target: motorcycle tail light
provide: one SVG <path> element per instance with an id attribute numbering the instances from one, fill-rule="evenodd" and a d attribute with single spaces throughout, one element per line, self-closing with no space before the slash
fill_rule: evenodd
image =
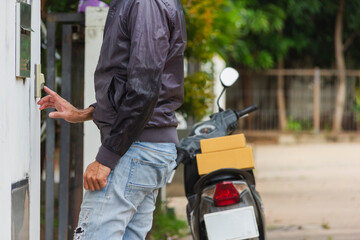
<path id="1" fill-rule="evenodd" d="M 233 182 L 223 182 L 217 184 L 213 198 L 214 204 L 217 207 L 226 206 L 238 203 L 240 202 L 240 194 L 232 183 Z"/>

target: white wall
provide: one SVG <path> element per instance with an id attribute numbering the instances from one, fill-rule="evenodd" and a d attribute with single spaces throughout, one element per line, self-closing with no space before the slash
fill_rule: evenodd
<path id="1" fill-rule="evenodd" d="M 10 239 L 11 235 L 11 220 L 10 222 L 11 214 L 11 171 L 13 159 L 10 153 L 9 146 L 10 134 L 9 123 L 11 119 L 8 115 L 11 113 L 8 109 L 10 108 L 8 98 L 9 88 L 4 86 L 6 86 L 14 80 L 15 72 L 15 68 L 9 65 L 15 61 L 14 56 L 14 41 L 13 41 L 15 33 L 14 31 L 15 19 L 14 15 L 15 11 L 13 2 L 5 1 L 0 9 L 0 17 L 1 15 L 0 28 L 6 34 L 0 34 L 0 77 L 2 85 L 0 88 L 0 114 L 1 118 L 0 123 L 0 158 L 3 165 L 0 169 L 0 211 L 2 216 L 0 219 L 0 224 L 1 228 L 0 235 L 0 239 Z"/>
<path id="2" fill-rule="evenodd" d="M 85 71 L 84 94 L 84 106 L 86 107 L 95 102 L 94 77 L 94 73 L 98 60 L 103 39 L 103 34 L 108 8 L 91 7 L 87 7 L 86 10 L 85 26 L 86 24 L 85 33 Z M 94 161 L 99 148 L 101 145 L 100 137 L 100 133 L 96 126 L 92 121 L 89 121 L 84 123 L 84 170 L 86 169 L 87 165 Z"/>
<path id="3" fill-rule="evenodd" d="M 34 63 L 40 64 L 40 0 L 32 0 L 32 28 L 35 32 L 32 35 L 32 64 L 31 77 L 24 80 L 15 78 L 15 0 L 1 0 L 0 14 L 1 18 L 0 25 L 1 32 L 0 37 L 0 80 L 1 84 L 0 91 L 0 157 L 1 161 L 0 174 L 0 239 L 11 239 L 11 184 L 29 176 L 30 188 L 30 239 L 40 239 L 40 116 L 34 97 Z"/>
<path id="4" fill-rule="evenodd" d="M 222 70 L 226 67 L 225 61 L 220 57 L 216 55 L 217 56 L 214 56 L 212 60 L 214 65 L 214 91 L 215 97 L 213 105 L 213 112 L 218 112 L 217 102 L 216 104 L 216 102 L 223 89 L 223 87 L 220 81 L 220 74 Z M 219 102 L 221 107 L 224 109 L 226 109 L 226 92 L 225 92 Z"/>
<path id="5" fill-rule="evenodd" d="M 206 64 L 202 66 L 203 70 L 208 72 L 212 72 L 212 69 L 213 71 L 214 81 L 214 85 L 213 89 L 215 97 L 214 100 L 212 109 L 213 113 L 218 112 L 217 100 L 223 89 L 223 87 L 220 81 L 220 73 L 226 66 L 225 62 L 220 56 L 216 55 L 212 58 L 212 62 Z M 226 91 L 221 98 L 219 102 L 220 106 L 224 109 L 226 109 Z M 204 120 L 208 120 L 208 116 L 205 116 Z M 213 70 L 212 67 L 212 65 L 213 66 Z"/>
<path id="6" fill-rule="evenodd" d="M 40 112 L 36 103 L 40 99 L 35 99 L 35 73 L 33 70 L 31 74 L 31 79 L 29 98 L 27 101 L 29 102 L 30 120 L 30 136 L 29 140 L 30 142 L 29 153 L 30 164 L 29 168 L 30 196 L 30 240 L 40 240 L 40 194 L 41 192 L 40 187 L 41 183 L 40 176 L 41 163 L 40 162 L 40 122 L 41 124 Z M 32 27 L 34 31 L 32 34 L 32 45 L 31 49 L 32 61 L 32 68 L 36 64 L 41 64 L 41 27 L 41 0 L 31 0 L 32 8 Z"/>

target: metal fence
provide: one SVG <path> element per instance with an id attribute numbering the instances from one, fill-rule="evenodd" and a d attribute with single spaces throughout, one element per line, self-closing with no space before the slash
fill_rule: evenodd
<path id="1" fill-rule="evenodd" d="M 259 110 L 246 120 L 240 122 L 240 128 L 247 130 L 279 130 L 279 119 L 277 103 L 277 78 L 280 73 L 284 78 L 284 93 L 287 124 L 288 130 L 296 130 L 300 131 L 315 130 L 330 130 L 332 125 L 332 120 L 335 107 L 337 84 L 336 70 L 312 69 L 275 69 L 257 73 L 244 73 L 239 76 L 247 76 L 244 78 L 240 77 L 239 81 L 227 91 L 227 106 L 235 109 L 239 109 L 249 104 L 258 104 Z M 343 130 L 350 131 L 357 130 L 359 126 L 356 116 L 356 112 L 355 89 L 360 88 L 360 71 L 348 70 L 347 75 L 346 99 L 343 118 Z"/>

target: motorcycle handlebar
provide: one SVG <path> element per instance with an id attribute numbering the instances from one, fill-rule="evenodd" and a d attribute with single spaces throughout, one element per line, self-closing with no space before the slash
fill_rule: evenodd
<path id="1" fill-rule="evenodd" d="M 185 158 L 186 160 L 187 155 L 186 151 L 182 150 L 184 149 L 178 148 L 177 149 L 177 155 L 176 162 L 176 166 L 179 166 L 181 162 L 182 163 L 184 160 Z"/>
<path id="2" fill-rule="evenodd" d="M 236 111 L 236 114 L 238 118 L 239 118 L 254 111 L 258 109 L 257 105 L 251 105 L 239 111 Z"/>

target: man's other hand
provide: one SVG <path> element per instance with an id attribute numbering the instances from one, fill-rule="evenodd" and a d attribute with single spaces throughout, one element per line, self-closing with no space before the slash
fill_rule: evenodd
<path id="1" fill-rule="evenodd" d="M 100 163 L 96 161 L 94 161 L 94 162 L 88 165 L 84 174 L 84 187 L 86 190 L 95 191 L 99 190 L 103 188 L 107 185 L 107 178 L 110 173 L 111 169 L 109 167 L 105 166 Z"/>
<path id="2" fill-rule="evenodd" d="M 44 89 L 49 95 L 42 98 L 38 101 L 38 105 L 40 105 L 40 110 L 42 110 L 48 108 L 54 108 L 58 111 L 56 112 L 51 112 L 48 117 L 55 118 L 61 118 L 71 123 L 77 123 L 92 119 L 92 113 L 95 109 L 92 107 L 87 108 L 89 109 L 80 110 L 76 108 L 71 104 L 63 98 L 49 88 L 45 86 L 44 85 Z"/>

